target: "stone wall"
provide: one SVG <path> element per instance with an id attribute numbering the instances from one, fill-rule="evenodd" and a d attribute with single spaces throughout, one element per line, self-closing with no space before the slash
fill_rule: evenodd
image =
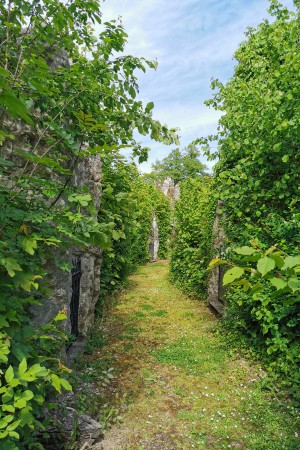
<path id="1" fill-rule="evenodd" d="M 64 253 L 55 249 L 50 260 L 44 262 L 47 273 L 45 280 L 51 292 L 50 297 L 42 301 L 41 306 L 32 307 L 31 312 L 33 324 L 44 324 L 48 322 L 60 311 L 65 309 L 70 313 L 70 303 L 74 292 L 72 278 L 72 273 L 61 270 L 54 262 L 56 258 L 71 263 L 75 260 L 81 259 L 81 276 L 79 276 L 79 299 L 77 333 L 77 338 L 85 337 L 93 322 L 95 305 L 99 297 L 100 285 L 100 273 L 102 257 L 101 250 L 97 247 L 91 246 L 83 250 L 72 246 Z M 14 186 L 12 179 L 16 179 L 23 171 L 26 165 L 26 173 L 30 173 L 33 166 L 18 155 L 17 148 L 29 153 L 36 147 L 35 153 L 44 154 L 46 147 L 42 136 L 37 134 L 35 128 L 19 121 L 4 117 L 4 123 L 5 129 L 14 135 L 14 140 L 7 139 L 1 147 L 1 156 L 13 163 L 14 178 L 7 175 L 0 180 L 4 184 L 13 190 Z M 95 211 L 99 210 L 101 198 L 101 159 L 98 154 L 81 159 L 74 170 L 74 174 L 69 184 L 80 187 L 85 185 L 92 197 Z M 50 68 L 54 70 L 58 67 L 69 67 L 68 55 L 62 50 L 58 53 L 48 50 L 47 55 L 47 61 Z M 72 328 L 71 318 L 69 313 L 69 318 L 64 327 L 70 332 Z M 47 173 L 47 169 L 40 168 L 44 171 L 45 176 L 53 177 L 52 173 Z M 62 194 L 57 204 L 64 205 L 64 199 Z M 65 181 L 56 175 L 57 182 L 62 185 Z"/>
<path id="2" fill-rule="evenodd" d="M 41 306 L 32 309 L 34 323 L 39 324 L 46 323 L 50 320 L 62 309 L 66 309 L 68 314 L 68 320 L 65 324 L 67 331 L 71 332 L 72 328 L 76 328 L 76 337 L 80 339 L 86 337 L 94 321 L 94 310 L 99 297 L 100 289 L 100 275 L 102 259 L 102 253 L 98 246 L 92 246 L 83 249 L 76 247 L 71 247 L 63 254 L 59 253 L 53 254 L 53 258 L 57 257 L 70 263 L 80 260 L 79 295 L 79 300 L 78 311 L 75 311 L 76 317 L 75 319 L 71 317 L 71 302 L 74 291 L 72 280 L 72 273 L 65 272 L 60 269 L 50 261 L 46 262 L 47 270 L 47 278 L 52 292 L 51 297 L 45 300 Z M 74 177 L 72 178 L 71 183 L 77 186 L 86 186 L 93 199 L 93 204 L 96 210 L 99 210 L 100 204 L 101 170 L 101 160 L 99 155 L 88 157 L 80 161 L 75 171 Z M 74 319 L 77 323 L 74 327 Z"/>
<path id="3" fill-rule="evenodd" d="M 149 238 L 149 249 L 150 259 L 152 262 L 156 261 L 158 257 L 159 243 L 159 232 L 157 220 L 156 216 L 155 211 L 153 211 L 152 224 L 152 230 L 151 234 Z"/>
<path id="4" fill-rule="evenodd" d="M 179 200 L 180 196 L 180 186 L 179 184 L 175 184 L 173 180 L 169 177 L 167 177 L 162 181 L 157 181 L 156 183 L 156 187 L 163 192 L 165 196 L 169 198 L 172 207 L 174 207 L 177 200 Z"/>

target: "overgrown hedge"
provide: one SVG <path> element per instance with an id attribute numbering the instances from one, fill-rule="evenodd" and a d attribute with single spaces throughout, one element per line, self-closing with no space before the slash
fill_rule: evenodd
<path id="1" fill-rule="evenodd" d="M 170 232 L 170 204 L 167 198 L 153 184 L 145 182 L 138 172 L 135 165 L 127 162 L 118 152 L 103 155 L 103 185 L 101 205 L 99 216 L 100 221 L 114 224 L 114 230 L 112 234 L 112 243 L 109 249 L 103 251 L 103 261 L 101 271 L 101 305 L 106 296 L 119 288 L 124 282 L 127 276 L 135 270 L 138 265 L 149 260 L 149 238 L 151 234 L 153 213 L 155 210 L 159 231 L 159 257 L 163 259 L 167 256 Z"/>
<path id="2" fill-rule="evenodd" d="M 234 55 L 237 62 L 233 77 L 224 85 L 215 79 L 212 86 L 216 91 L 214 98 L 206 103 L 224 112 L 219 123 L 219 136 L 211 138 L 219 143 L 218 152 L 210 152 L 210 157 L 218 156 L 215 172 L 215 182 L 219 198 L 224 201 L 225 229 L 227 240 L 227 250 L 223 257 L 240 267 L 247 267 L 252 256 L 239 257 L 231 250 L 236 247 L 249 246 L 250 241 L 256 243 L 265 261 L 270 263 L 266 273 L 260 271 L 257 260 L 253 262 L 252 276 L 260 286 L 256 287 L 255 296 L 251 290 L 245 290 L 245 283 L 233 286 L 227 294 L 227 322 L 231 330 L 239 330 L 250 342 L 254 353 L 265 360 L 267 367 L 295 391 L 299 377 L 296 367 L 299 362 L 299 323 L 300 319 L 299 296 L 292 303 L 286 302 L 290 295 L 286 288 L 268 284 L 269 277 L 281 279 L 288 284 L 291 276 L 294 293 L 299 294 L 300 288 L 299 272 L 300 264 L 285 268 L 288 272 L 280 272 L 283 265 L 280 261 L 273 268 L 272 256 L 278 253 L 282 260 L 299 253 L 300 231 L 300 194 L 299 190 L 300 172 L 300 80 L 299 76 L 300 64 L 299 39 L 300 31 L 299 10 L 295 15 L 279 5 L 277 1 L 271 1 L 270 10 L 275 20 L 271 23 L 267 21 L 246 33 L 247 38 Z M 275 244 L 275 250 L 267 250 Z M 210 141 L 200 140 L 206 144 Z"/>
<path id="3" fill-rule="evenodd" d="M 270 4 L 270 11 L 274 19 L 271 23 L 267 21 L 246 33 L 247 37 L 235 54 L 237 64 L 232 78 L 224 85 L 216 79 L 211 85 L 216 93 L 206 104 L 224 112 L 219 122 L 218 135 L 196 141 L 203 146 L 210 159 L 218 158 L 214 173 L 213 189 L 209 178 L 189 180 L 181 186 L 181 198 L 175 208 L 176 232 L 171 260 L 171 275 L 184 290 L 199 297 L 204 297 L 207 277 L 207 266 L 212 255 L 212 224 L 215 211 L 213 198 L 223 200 L 223 222 L 226 238 L 225 252 L 213 264 L 223 264 L 225 268 L 224 284 L 230 286 L 226 294 L 227 307 L 224 323 L 228 332 L 233 336 L 232 344 L 240 344 L 255 356 L 263 360 L 270 374 L 287 387 L 296 398 L 299 393 L 299 378 L 300 266 L 299 246 L 300 238 L 300 194 L 299 190 L 300 172 L 300 63 L 299 40 L 300 30 L 299 11 L 295 14 L 280 6 L 277 1 L 273 0 Z M 218 141 L 218 151 L 213 151 L 210 147 L 211 141 Z"/>
<path id="4" fill-rule="evenodd" d="M 143 104 L 137 97 L 138 87 L 134 69 L 155 68 L 157 63 L 122 54 L 127 36 L 121 24 L 113 20 L 102 25 L 100 33 L 94 34 L 93 24 L 102 24 L 99 0 L 69 2 L 54 0 L 44 2 L 20 0 L 0 1 L 0 145 L 5 147 L 0 159 L 0 357 L 0 448 L 13 450 L 43 447 L 38 442 L 38 432 L 43 430 L 42 420 L 49 394 L 71 388 L 66 378 L 68 371 L 57 356 L 67 337 L 55 325 L 67 317 L 64 310 L 51 323 L 39 328 L 31 326 L 29 320 L 30 304 L 50 298 L 47 258 L 66 270 L 71 270 L 65 260 L 57 261 L 56 254 L 64 255 L 69 248 L 75 246 L 85 248 L 91 246 L 108 249 L 112 240 L 122 239 L 122 214 L 116 218 L 123 191 L 122 180 L 117 180 L 119 196 L 111 201 L 117 205 L 115 220 L 97 220 L 97 211 L 87 186 L 73 186 L 74 173 L 83 160 L 103 152 L 109 154 L 122 146 L 129 146 L 140 161 L 147 159 L 147 148 L 142 148 L 136 141 L 135 129 L 143 135 L 150 134 L 152 139 L 166 143 L 177 143 L 175 130 L 170 131 L 152 118 L 153 103 Z"/>
<path id="5" fill-rule="evenodd" d="M 172 243 L 171 256 L 171 275 L 180 287 L 190 294 L 198 298 L 205 298 L 206 294 L 208 273 L 207 267 L 212 256 L 212 229 L 215 212 L 215 202 L 212 189 L 213 181 L 212 177 L 207 175 L 199 178 L 189 178 L 184 182 L 180 184 L 180 200 L 176 203 L 174 219 L 175 225 L 175 235 Z"/>

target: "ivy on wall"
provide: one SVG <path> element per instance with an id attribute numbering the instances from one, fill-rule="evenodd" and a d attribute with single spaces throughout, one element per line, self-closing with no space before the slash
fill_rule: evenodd
<path id="1" fill-rule="evenodd" d="M 123 51 L 127 36 L 121 24 L 116 21 L 102 23 L 100 4 L 97 0 L 81 0 L 69 2 L 54 0 L 44 2 L 20 0 L 0 2 L 0 141 L 1 147 L 0 170 L 1 179 L 0 194 L 0 312 L 0 369 L 0 448 L 23 449 L 37 445 L 37 434 L 31 430 L 43 430 L 43 425 L 37 418 L 42 417 L 48 392 L 71 388 L 66 379 L 67 370 L 56 357 L 59 352 L 56 344 L 63 345 L 66 338 L 55 325 L 67 316 L 62 311 L 52 323 L 39 330 L 30 326 L 28 318 L 29 305 L 49 296 L 46 258 L 54 259 L 51 249 L 55 247 L 61 254 L 72 246 L 86 247 L 92 245 L 109 250 L 113 243 L 123 239 L 122 228 L 118 220 L 97 220 L 97 211 L 87 187 L 74 187 L 72 178 L 80 161 L 103 152 L 109 154 L 124 146 L 129 146 L 140 161 L 147 159 L 147 150 L 135 141 L 134 130 L 166 144 L 177 142 L 176 130 L 170 130 L 152 118 L 153 102 L 144 105 L 137 98 L 138 87 L 135 69 L 156 68 L 156 63 L 131 56 L 115 56 Z M 96 34 L 92 27 L 101 23 L 101 33 Z M 63 260 L 59 265 L 66 270 L 71 269 Z M 114 201 L 118 204 L 123 201 L 120 194 Z"/>

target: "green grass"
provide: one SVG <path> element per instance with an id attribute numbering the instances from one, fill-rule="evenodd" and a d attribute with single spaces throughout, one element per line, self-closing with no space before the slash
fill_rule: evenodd
<path id="1" fill-rule="evenodd" d="M 168 314 L 167 311 L 163 310 L 159 310 L 152 312 L 150 315 L 153 317 L 163 317 L 167 315 Z"/>
<path id="2" fill-rule="evenodd" d="M 154 310 L 154 307 L 151 305 L 147 304 L 143 304 L 139 306 L 141 307 L 140 308 L 146 311 L 150 311 Z"/>
<path id="3" fill-rule="evenodd" d="M 225 352 L 222 346 L 212 346 L 208 338 L 204 336 L 200 336 L 202 337 L 182 338 L 174 343 L 159 350 L 152 351 L 153 354 L 160 363 L 184 368 L 186 373 L 200 376 L 204 374 L 222 370 L 225 366 Z"/>
<path id="4" fill-rule="evenodd" d="M 300 446 L 299 437 L 299 412 L 293 408 L 292 402 L 268 382 L 264 372 L 258 364 L 254 365 L 231 350 L 221 334 L 215 332 L 216 319 L 205 305 L 190 299 L 168 282 L 168 265 L 154 263 L 143 267 L 130 280 L 128 289 L 120 293 L 104 324 L 96 324 L 90 348 L 93 354 L 85 355 L 80 365 L 83 382 L 101 391 L 97 407 L 97 396 L 81 403 L 108 428 L 112 427 L 108 434 L 111 443 L 117 435 L 115 450 L 161 449 L 166 450 L 216 449 L 271 450 L 298 450 Z M 108 382 L 107 387 L 102 386 L 108 371 L 112 366 L 114 378 Z"/>

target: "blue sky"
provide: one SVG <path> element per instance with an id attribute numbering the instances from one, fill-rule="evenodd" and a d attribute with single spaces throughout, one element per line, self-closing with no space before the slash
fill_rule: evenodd
<path id="1" fill-rule="evenodd" d="M 233 73 L 234 64 L 233 55 L 239 44 L 245 39 L 244 34 L 248 26 L 255 26 L 268 17 L 268 0 L 107 0 L 102 4 L 103 20 L 122 18 L 126 33 L 129 35 L 125 53 L 157 60 L 159 65 L 156 71 L 149 69 L 146 74 L 138 73 L 138 81 L 140 88 L 140 99 L 146 103 L 153 100 L 155 106 L 152 116 L 168 126 L 180 128 L 181 149 L 196 138 L 216 132 L 219 113 L 205 106 L 203 101 L 211 97 L 210 78 L 216 78 L 225 83 Z M 139 166 L 144 173 L 150 171 L 151 165 L 155 160 L 164 158 L 176 146 L 165 146 L 145 137 L 138 138 L 144 145 L 151 147 L 148 162 Z M 283 0 L 280 2 L 292 9 L 293 0 Z M 207 164 L 211 167 L 211 162 Z"/>

